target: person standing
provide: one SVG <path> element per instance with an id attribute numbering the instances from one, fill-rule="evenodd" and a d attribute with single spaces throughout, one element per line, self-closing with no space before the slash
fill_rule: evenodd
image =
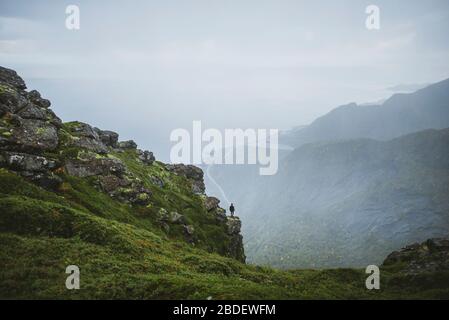
<path id="1" fill-rule="evenodd" d="M 234 216 L 235 208 L 232 202 L 229 209 L 232 217 Z"/>

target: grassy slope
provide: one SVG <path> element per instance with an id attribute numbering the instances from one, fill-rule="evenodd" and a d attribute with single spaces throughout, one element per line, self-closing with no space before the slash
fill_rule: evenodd
<path id="1" fill-rule="evenodd" d="M 57 194 L 46 191 L 5 170 L 0 168 L 0 298 L 67 298 L 204 299 L 210 296 L 215 299 L 250 299 L 338 298 L 449 297 L 449 291 L 438 285 L 449 280 L 449 274 L 440 274 L 441 280 L 432 275 L 432 281 L 420 278 L 408 279 L 396 276 L 393 271 L 384 271 L 382 279 L 383 290 L 379 292 L 369 292 L 364 288 L 365 275 L 363 270 L 322 270 L 278 271 L 267 268 L 245 265 L 229 258 L 197 248 L 159 232 L 151 226 L 151 221 L 123 204 L 112 200 L 81 180 L 71 178 L 69 191 Z M 65 288 L 65 267 L 71 264 L 77 264 L 81 270 L 81 290 L 70 291 Z"/>

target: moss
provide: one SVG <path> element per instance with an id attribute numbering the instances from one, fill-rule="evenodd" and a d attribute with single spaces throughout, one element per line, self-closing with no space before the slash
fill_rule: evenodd
<path id="1" fill-rule="evenodd" d="M 37 129 L 35 133 L 37 134 L 35 135 L 41 136 L 46 135 L 48 133 L 48 129 L 43 127 L 41 127 Z"/>
<path id="2" fill-rule="evenodd" d="M 213 214 L 207 212 L 204 207 L 204 196 L 194 195 L 187 180 L 171 173 L 159 161 L 147 167 L 139 162 L 135 150 L 107 155 L 124 161 L 131 175 L 141 180 L 144 186 L 153 192 L 148 206 L 131 206 L 113 199 L 98 189 L 96 177 L 82 179 L 58 173 L 63 181 L 56 193 L 47 191 L 4 169 L 0 170 L 0 298 L 53 299 L 57 298 L 76 299 L 204 299 L 210 296 L 214 299 L 411 299 L 449 299 L 449 272 L 440 272 L 414 276 L 402 274 L 403 266 L 393 265 L 382 269 L 381 291 L 368 291 L 365 287 L 366 273 L 359 269 L 279 271 L 269 268 L 246 265 L 225 256 L 229 246 L 230 237 L 226 234 L 224 225 L 218 222 Z M 159 220 L 161 212 L 179 212 L 195 230 L 195 247 L 185 242 L 184 228 L 180 225 L 171 225 L 168 232 L 162 230 Z M 82 273 L 82 290 L 65 290 L 65 267 L 71 264 L 79 265 Z M 78 157 L 82 149 L 68 148 L 62 144 L 55 154 L 61 160 Z M 153 185 L 150 177 L 157 177 L 165 183 L 163 188 Z M 66 139 L 72 139 L 68 133 L 63 133 Z"/>
<path id="3" fill-rule="evenodd" d="M 13 88 L 8 85 L 4 84 L 0 84 L 0 95 L 7 94 L 14 94 L 15 92 L 14 88 Z"/>
<path id="4" fill-rule="evenodd" d="M 140 193 L 139 195 L 138 193 L 137 199 L 140 201 L 146 201 L 150 199 L 150 196 L 146 193 Z"/>

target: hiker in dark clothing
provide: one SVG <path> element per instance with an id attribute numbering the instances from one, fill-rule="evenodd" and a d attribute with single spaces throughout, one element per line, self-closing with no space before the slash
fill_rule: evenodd
<path id="1" fill-rule="evenodd" d="M 232 217 L 233 215 L 234 217 L 235 208 L 232 202 L 229 209 Z"/>

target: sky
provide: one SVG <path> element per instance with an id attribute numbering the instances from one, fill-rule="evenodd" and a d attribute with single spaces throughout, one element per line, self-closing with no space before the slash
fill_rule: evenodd
<path id="1" fill-rule="evenodd" d="M 337 106 L 353 102 L 362 104 L 384 99 L 396 91 L 411 90 L 449 77 L 449 0 L 410 1 L 362 0 L 290 0 L 231 0 L 115 1 L 111 0 L 67 1 L 46 1 L 0 0 L 0 65 L 17 70 L 31 89 L 36 89 L 52 102 L 54 111 L 65 121 L 80 120 L 102 128 L 117 131 L 123 140 L 134 139 L 141 147 L 155 152 L 157 158 L 167 162 L 171 145 L 169 132 L 178 128 L 191 129 L 193 120 L 201 120 L 205 128 L 274 128 L 284 130 L 309 123 Z M 65 7 L 71 3 L 80 7 L 80 30 L 67 30 Z M 367 6 L 372 4 L 380 7 L 380 30 L 368 30 L 365 25 Z"/>

